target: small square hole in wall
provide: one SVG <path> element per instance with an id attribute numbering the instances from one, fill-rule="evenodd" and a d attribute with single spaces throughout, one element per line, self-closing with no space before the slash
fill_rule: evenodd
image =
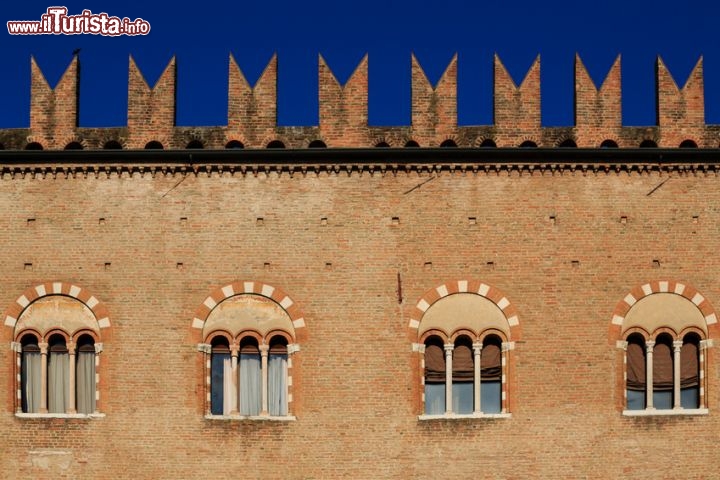
<path id="1" fill-rule="evenodd" d="M 259 226 L 263 226 L 264 224 L 264 218 L 262 217 L 257 217 L 256 220 L 256 225 Z"/>
<path id="2" fill-rule="evenodd" d="M 98 220 L 98 225 L 102 226 L 105 225 L 106 221 L 107 220 L 103 217 L 100 217 Z"/>
<path id="3" fill-rule="evenodd" d="M 556 225 L 556 216 L 554 215 L 550 215 L 548 218 L 551 225 Z"/>
<path id="4" fill-rule="evenodd" d="M 495 267 L 495 262 L 493 261 L 490 261 L 486 262 L 486 267 L 489 269 L 494 269 Z"/>
<path id="5" fill-rule="evenodd" d="M 104 265 L 104 269 L 106 270 L 110 270 L 111 266 L 111 262 L 105 262 Z"/>
<path id="6" fill-rule="evenodd" d="M 580 266 L 580 261 L 578 260 L 572 260 L 571 262 L 571 266 L 574 268 L 576 268 Z"/>
<path id="7" fill-rule="evenodd" d="M 33 269 L 33 264 L 29 262 L 25 262 L 27 263 L 24 263 L 24 270 L 32 271 L 31 270 Z"/>
<path id="8" fill-rule="evenodd" d="M 652 262 L 653 269 L 654 268 L 660 268 L 661 264 L 659 259 L 654 259 Z"/>
<path id="9" fill-rule="evenodd" d="M 186 217 L 180 217 L 180 223 L 182 226 L 186 225 L 188 218 Z"/>
<path id="10" fill-rule="evenodd" d="M 35 225 L 36 219 L 34 218 L 28 218 L 27 221 L 27 226 L 30 227 Z"/>
<path id="11" fill-rule="evenodd" d="M 269 262 L 264 262 L 263 267 L 265 270 L 269 270 L 271 267 L 271 263 Z"/>
<path id="12" fill-rule="evenodd" d="M 624 216 L 624 215 L 620 217 L 620 223 L 624 225 L 627 224 L 627 216 Z"/>
<path id="13" fill-rule="evenodd" d="M 693 215 L 692 220 L 693 224 L 697 224 L 699 221 L 699 216 L 697 215 Z"/>
<path id="14" fill-rule="evenodd" d="M 399 217 L 392 217 L 391 220 L 391 225 L 399 225 L 400 219 L 399 221 Z"/>
<path id="15" fill-rule="evenodd" d="M 328 222 L 328 221 L 327 217 L 321 217 L 320 222 L 321 226 L 327 226 Z"/>
<path id="16" fill-rule="evenodd" d="M 332 270 L 333 266 L 332 262 L 325 262 L 325 269 L 330 270 Z"/>
<path id="17" fill-rule="evenodd" d="M 471 225 L 476 225 L 477 223 L 477 218 L 473 216 L 472 217 L 468 217 L 468 224 Z"/>
<path id="18" fill-rule="evenodd" d="M 433 265 L 432 262 L 425 262 L 423 266 L 424 269 L 427 270 L 431 270 Z"/>
<path id="19" fill-rule="evenodd" d="M 181 270 L 185 269 L 184 268 L 184 263 L 180 262 L 177 262 L 176 265 L 176 269 Z"/>

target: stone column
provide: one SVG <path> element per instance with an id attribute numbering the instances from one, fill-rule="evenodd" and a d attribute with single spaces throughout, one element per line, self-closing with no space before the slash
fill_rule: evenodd
<path id="1" fill-rule="evenodd" d="M 47 393 L 48 395 L 47 386 L 47 365 L 48 347 L 48 343 L 42 341 L 39 345 L 41 356 L 41 386 L 40 409 L 39 413 L 43 413 L 44 414 L 48 413 L 47 400 Z"/>
<path id="2" fill-rule="evenodd" d="M 68 399 L 69 397 L 68 405 L 66 405 L 66 413 L 74 414 L 77 413 L 76 404 L 76 353 L 75 349 L 76 345 L 74 342 L 69 342 L 67 345 L 69 357 L 69 392 Z"/>
<path id="3" fill-rule="evenodd" d="M 231 358 L 231 372 L 233 393 L 231 397 L 230 415 L 239 415 L 239 382 L 238 365 L 239 345 L 234 344 L 230 346 Z"/>
<path id="4" fill-rule="evenodd" d="M 655 341 L 649 339 L 646 343 L 646 409 L 654 409 L 653 402 L 653 352 Z"/>
<path id="5" fill-rule="evenodd" d="M 446 413 L 452 413 L 452 355 L 454 348 L 454 344 L 449 343 L 444 345 L 446 364 Z"/>
<path id="6" fill-rule="evenodd" d="M 261 393 L 261 411 L 260 415 L 265 416 L 269 416 L 268 409 L 268 362 L 269 346 L 264 344 L 260 345 L 261 361 L 261 376 L 262 380 Z"/>
<path id="7" fill-rule="evenodd" d="M 474 414 L 482 414 L 481 405 L 481 357 L 482 343 L 473 343 L 474 361 Z"/>
<path id="8" fill-rule="evenodd" d="M 681 391 L 680 387 L 681 379 L 681 352 L 683 341 L 681 340 L 675 340 L 673 343 L 674 352 L 673 365 L 673 409 L 681 409 Z"/>

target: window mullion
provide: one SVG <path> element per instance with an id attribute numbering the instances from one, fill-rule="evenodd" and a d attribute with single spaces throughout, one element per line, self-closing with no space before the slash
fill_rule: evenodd
<path id="1" fill-rule="evenodd" d="M 41 383 L 40 406 L 40 413 L 48 414 L 47 402 L 48 388 L 47 371 L 48 349 L 48 343 L 42 341 L 39 345 L 41 357 Z"/>
<path id="2" fill-rule="evenodd" d="M 681 407 L 681 351 L 683 344 L 683 340 L 674 340 L 673 345 L 673 409 L 680 409 Z"/>
<path id="3" fill-rule="evenodd" d="M 481 359 L 482 343 L 473 343 L 474 361 L 474 414 L 482 414 L 481 405 Z"/>
<path id="4" fill-rule="evenodd" d="M 446 385 L 446 413 L 452 413 L 452 375 L 453 371 L 452 366 L 452 356 L 454 348 L 454 344 L 450 343 L 446 343 L 444 347 L 446 363 L 446 379 L 445 377 Z"/>
<path id="5" fill-rule="evenodd" d="M 264 344 L 259 347 L 261 355 L 261 376 L 262 380 L 261 391 L 261 416 L 269 416 L 268 407 L 268 361 L 269 345 Z"/>
<path id="6" fill-rule="evenodd" d="M 69 387 L 68 405 L 66 405 L 66 413 L 72 414 L 77 413 L 76 400 L 76 394 L 75 390 L 76 386 L 76 372 L 75 368 L 76 364 L 76 358 L 75 343 L 71 342 L 67 345 L 69 357 Z"/>
<path id="7" fill-rule="evenodd" d="M 653 402 L 654 389 L 653 382 L 653 352 L 655 341 L 649 339 L 646 343 L 646 409 L 654 409 Z"/>
<path id="8" fill-rule="evenodd" d="M 230 415 L 239 415 L 239 380 L 238 365 L 239 345 L 234 344 L 230 346 L 231 356 L 231 382 L 233 390 L 231 397 Z"/>

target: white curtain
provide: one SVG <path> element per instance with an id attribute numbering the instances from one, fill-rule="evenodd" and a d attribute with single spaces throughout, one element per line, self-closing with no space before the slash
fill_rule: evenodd
<path id="1" fill-rule="evenodd" d="M 287 389 L 286 385 L 287 373 L 287 354 L 275 354 L 271 353 L 269 356 L 268 371 L 268 406 L 269 414 L 275 416 L 283 416 L 287 415 Z"/>
<path id="2" fill-rule="evenodd" d="M 261 408 L 261 390 L 262 386 L 261 371 L 261 363 L 260 356 L 256 354 L 240 354 L 239 382 L 240 388 L 239 387 L 240 415 L 259 415 Z"/>
<path id="3" fill-rule="evenodd" d="M 83 414 L 90 414 L 94 412 L 96 407 L 95 364 L 95 352 L 79 352 L 77 356 L 76 381 L 76 390 L 77 412 Z"/>
<path id="4" fill-rule="evenodd" d="M 48 373 L 48 411 L 51 413 L 66 413 L 69 399 L 69 355 L 65 352 L 51 352 L 49 356 Z"/>
<path id="5" fill-rule="evenodd" d="M 41 395 L 41 354 L 38 352 L 23 352 L 21 376 L 22 374 L 23 411 L 26 413 L 35 413 L 39 412 Z"/>
<path id="6" fill-rule="evenodd" d="M 223 415 L 229 415 L 232 409 L 234 391 L 232 377 L 232 360 L 230 356 L 223 359 Z"/>

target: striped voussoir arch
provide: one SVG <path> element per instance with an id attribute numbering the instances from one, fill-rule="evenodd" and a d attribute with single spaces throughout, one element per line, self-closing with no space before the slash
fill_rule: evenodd
<path id="1" fill-rule="evenodd" d="M 87 290 L 73 284 L 64 282 L 48 282 L 31 287 L 24 291 L 16 300 L 5 312 L 5 325 L 14 329 L 18 319 L 26 308 L 35 301 L 45 296 L 58 295 L 68 296 L 74 298 L 82 303 L 92 311 L 98 323 L 99 328 L 103 329 L 110 327 L 110 322 L 107 309 L 98 299 Z"/>
<path id="2" fill-rule="evenodd" d="M 474 294 L 484 297 L 494 303 L 503 313 L 508 322 L 510 329 L 511 339 L 518 340 L 521 336 L 521 330 L 516 307 L 510 302 L 505 294 L 497 288 L 477 280 L 473 280 L 461 279 L 447 282 L 426 291 L 419 300 L 413 310 L 409 324 L 412 333 L 416 335 L 420 325 L 420 321 L 425 313 L 436 301 L 453 294 L 463 293 Z"/>

